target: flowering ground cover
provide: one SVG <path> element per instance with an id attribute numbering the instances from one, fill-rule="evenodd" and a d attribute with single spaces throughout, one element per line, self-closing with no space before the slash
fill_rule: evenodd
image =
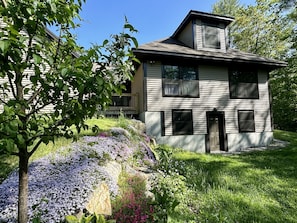
<path id="1" fill-rule="evenodd" d="M 29 169 L 29 215 L 31 220 L 37 216 L 41 216 L 42 222 L 60 222 L 67 215 L 76 213 L 83 210 L 84 206 L 88 200 L 89 196 L 100 182 L 105 181 L 108 185 L 110 190 L 111 196 L 116 196 L 118 192 L 118 188 L 117 183 L 111 174 L 107 170 L 104 164 L 108 161 L 114 160 L 118 162 L 126 162 L 135 158 L 135 154 L 142 154 L 141 160 L 153 161 L 152 154 L 149 153 L 145 143 L 140 143 L 132 140 L 132 136 L 127 130 L 120 128 L 112 128 L 109 132 L 103 133 L 98 136 L 84 136 L 81 140 L 66 147 L 60 149 L 55 153 L 46 156 L 31 163 Z M 13 172 L 0 186 L 0 222 L 15 222 L 17 213 L 17 197 L 18 179 L 17 172 Z"/>

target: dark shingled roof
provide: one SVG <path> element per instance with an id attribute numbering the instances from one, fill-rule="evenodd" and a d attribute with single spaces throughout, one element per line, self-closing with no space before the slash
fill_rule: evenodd
<path id="1" fill-rule="evenodd" d="M 173 38 L 169 37 L 169 38 L 145 44 L 140 46 L 133 51 L 137 58 L 141 60 L 145 59 L 152 60 L 156 60 L 166 58 L 170 58 L 194 60 L 209 62 L 214 63 L 232 63 L 249 64 L 253 64 L 263 66 L 272 69 L 284 67 L 288 64 L 282 61 L 271 59 L 265 58 L 254 54 L 248 53 L 233 49 L 229 49 L 225 52 L 219 51 L 197 50 L 187 46 L 181 42 Z"/>

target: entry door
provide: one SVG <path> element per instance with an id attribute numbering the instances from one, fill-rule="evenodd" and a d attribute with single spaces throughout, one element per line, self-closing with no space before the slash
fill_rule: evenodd
<path id="1" fill-rule="evenodd" d="M 207 112 L 207 120 L 208 132 L 206 140 L 206 150 L 207 152 L 216 151 L 227 151 L 227 138 L 225 128 L 224 112 L 214 111 L 209 111 L 211 112 Z"/>
<path id="2" fill-rule="evenodd" d="M 210 150 L 213 151 L 219 151 L 221 149 L 220 146 L 220 140 L 219 123 L 219 117 L 217 116 L 210 116 L 208 121 L 209 123 L 209 142 Z"/>

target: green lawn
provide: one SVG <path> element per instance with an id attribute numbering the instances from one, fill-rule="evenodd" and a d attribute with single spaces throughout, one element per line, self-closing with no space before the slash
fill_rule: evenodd
<path id="1" fill-rule="evenodd" d="M 181 175 L 185 177 L 185 183 L 187 186 L 186 193 L 188 197 L 184 200 L 191 200 L 187 206 L 193 207 L 197 214 L 196 216 L 191 216 L 183 210 L 182 205 L 176 209 L 177 213 L 175 219 L 171 222 L 182 222 L 186 219 L 194 219 L 200 222 L 237 222 L 241 223 L 254 222 L 288 222 L 297 222 L 297 134 L 283 131 L 275 131 L 275 138 L 290 141 L 290 145 L 285 148 L 281 149 L 257 152 L 252 152 L 239 155 L 226 156 L 218 155 L 208 155 L 196 154 L 188 152 L 176 152 L 172 155 L 177 161 L 176 167 Z"/>

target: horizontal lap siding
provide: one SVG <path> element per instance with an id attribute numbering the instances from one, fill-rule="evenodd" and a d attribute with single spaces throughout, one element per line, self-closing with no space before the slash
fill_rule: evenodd
<path id="1" fill-rule="evenodd" d="M 215 108 L 219 111 L 225 111 L 226 131 L 228 133 L 238 133 L 238 129 L 237 110 L 255 110 L 255 118 L 256 132 L 271 131 L 271 124 L 269 100 L 268 87 L 266 79 L 268 75 L 264 72 L 259 72 L 259 89 L 260 99 L 229 99 L 229 93 L 228 70 L 226 67 L 216 67 L 200 65 L 199 68 L 199 78 L 200 98 L 165 97 L 162 97 L 162 86 L 161 63 L 156 63 L 147 65 L 147 88 L 148 96 L 147 100 L 148 104 L 148 111 L 165 111 L 165 135 L 172 135 L 172 109 L 193 109 L 194 134 L 207 134 L 206 115 L 206 111 L 211 111 Z"/>

